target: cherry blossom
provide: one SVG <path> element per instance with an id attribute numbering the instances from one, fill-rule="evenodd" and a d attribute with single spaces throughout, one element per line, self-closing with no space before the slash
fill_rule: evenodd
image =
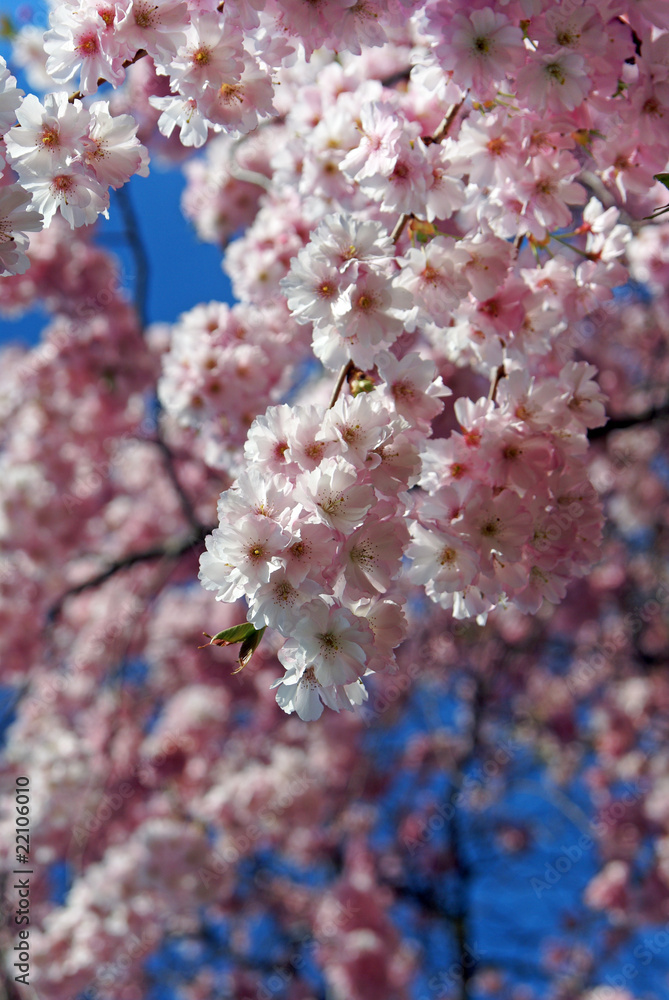
<path id="1" fill-rule="evenodd" d="M 42 218 L 39 213 L 27 208 L 30 201 L 30 194 L 17 185 L 0 188 L 0 261 L 4 273 L 23 274 L 31 264 L 25 252 L 27 248 L 28 240 L 26 233 L 39 231 L 42 227 Z"/>
<path id="2" fill-rule="evenodd" d="M 0 658 L 9 711 L 2 769 L 6 787 L 29 773 L 36 877 L 31 885 L 31 985 L 40 997 L 144 997 L 166 989 L 181 1000 L 215 996 L 418 1000 L 429 995 L 603 999 L 657 995 L 660 961 L 625 965 L 667 921 L 667 515 L 667 363 L 669 18 L 658 3 L 422 0 L 53 0 L 46 34 L 21 27 L 10 46 L 36 94 L 24 95 L 3 60 L 0 71 L 0 311 L 7 317 L 41 309 L 49 316 L 39 343 L 4 348 L 0 373 Z M 116 207 L 109 194 L 159 162 L 184 170 L 183 209 L 198 235 L 216 246 L 236 301 L 192 303 L 181 316 L 143 328 L 118 264 L 96 241 L 94 221 Z M 511 962 L 493 932 L 530 910 L 528 899 L 544 916 L 522 924 L 523 950 Z M 128 223 L 128 250 L 139 254 L 144 233 Z M 3 872 L 14 875 L 14 857 L 3 848 Z M 16 834 L 5 809 L 2 844 Z M 515 881 L 490 890 L 501 869 Z M 12 954 L 11 921 L 0 932 Z"/>

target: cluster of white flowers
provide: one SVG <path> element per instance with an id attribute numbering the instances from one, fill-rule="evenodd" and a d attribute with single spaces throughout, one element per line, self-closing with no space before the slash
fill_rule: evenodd
<path id="1" fill-rule="evenodd" d="M 147 172 L 148 157 L 136 129 L 147 144 L 162 133 L 162 149 L 204 146 L 207 160 L 190 166 L 185 205 L 200 234 L 225 248 L 223 264 L 239 303 L 198 305 L 174 324 L 158 390 L 165 417 L 191 430 L 185 434 L 207 464 L 237 476 L 222 498 L 200 573 L 205 586 L 226 602 L 246 597 L 249 626 L 273 626 L 286 638 L 278 702 L 308 718 L 364 698 L 361 676 L 391 663 L 403 632 L 401 607 L 414 583 L 455 616 L 483 619 L 492 608 L 513 603 L 524 612 L 558 599 L 594 557 L 601 523 L 599 507 L 585 476 L 586 431 L 604 420 L 600 391 L 586 362 L 572 363 L 571 333 L 629 276 L 623 260 L 632 235 L 600 187 L 619 200 L 657 198 L 652 175 L 666 164 L 669 146 L 656 127 L 666 78 L 666 37 L 646 5 L 558 10 L 552 4 L 512 1 L 470 10 L 458 0 L 67 0 L 53 6 L 45 46 L 45 71 L 59 87 L 76 80 L 80 92 L 21 99 L 4 75 L 3 150 L 21 185 L 0 203 L 15 220 L 2 222 L 5 260 L 20 271 L 23 236 L 14 234 L 28 194 L 48 224 L 59 211 L 75 227 L 107 211 L 109 189 Z M 314 354 L 328 374 L 349 373 L 352 391 L 326 411 L 324 380 L 305 405 L 275 406 Z M 463 394 L 430 441 L 432 422 L 442 411 L 443 377 Z M 118 88 L 133 73 L 113 112 L 93 97 L 101 79 Z M 481 375 L 490 385 L 490 398 L 465 399 Z M 634 31 L 643 40 L 643 60 L 635 49 Z"/>
<path id="2" fill-rule="evenodd" d="M 338 369 L 350 359 L 362 369 L 372 368 L 376 355 L 390 346 L 403 330 L 402 319 L 411 303 L 411 298 L 392 280 L 394 272 L 394 245 L 379 223 L 358 221 L 337 215 L 327 217 L 312 235 L 310 242 L 293 260 L 289 274 L 281 283 L 292 314 L 300 323 L 314 323 L 313 351 L 327 368 Z"/>
<path id="3" fill-rule="evenodd" d="M 13 183 L 6 170 L 6 160 L 2 153 L 6 152 L 5 137 L 16 120 L 16 111 L 20 104 L 24 93 L 16 86 L 16 79 L 9 73 L 4 60 L 0 58 L 0 273 L 23 274 L 30 264 L 25 252 L 28 245 L 27 233 L 41 230 L 43 221 L 39 213 L 27 207 L 31 199 L 29 193 L 19 184 Z"/>
<path id="4" fill-rule="evenodd" d="M 477 616 L 481 622 L 495 606 L 511 602 L 522 611 L 536 613 L 544 599 L 557 604 L 564 597 L 569 580 L 587 572 L 597 554 L 603 519 L 596 491 L 589 482 L 583 456 L 587 447 L 585 430 L 605 423 L 603 396 L 592 379 L 596 369 L 585 363 L 568 363 L 557 377 L 538 382 L 521 370 L 512 371 L 499 386 L 499 401 L 458 399 L 454 408 L 463 432 L 426 442 L 420 484 L 425 491 L 415 505 L 411 534 L 409 579 L 425 587 L 428 596 L 459 619 Z"/>
<path id="5" fill-rule="evenodd" d="M 130 115 L 111 116 L 108 101 L 98 101 L 85 108 L 80 100 L 70 101 L 64 92 L 46 95 L 43 103 L 33 94 L 25 96 L 15 114 L 19 124 L 8 130 L 5 139 L 8 160 L 20 178 L 23 188 L 31 194 L 33 206 L 41 212 L 47 226 L 58 211 L 74 227 L 92 224 L 101 213 L 106 215 L 109 203 L 109 187 L 119 188 L 135 173 L 146 176 L 148 172 L 148 153 L 136 137 L 137 124 Z"/>
<path id="6" fill-rule="evenodd" d="M 288 672 L 278 686 L 277 701 L 287 711 L 297 710 L 303 719 L 319 717 L 323 703 L 337 710 L 358 704 L 367 697 L 360 678 L 367 672 L 394 668 L 394 648 L 403 640 L 407 626 L 401 608 L 405 595 L 392 593 L 409 537 L 406 519 L 412 503 L 407 491 L 416 483 L 420 470 L 420 452 L 434 417 L 441 411 L 447 390 L 435 375 L 434 365 L 412 353 L 400 361 L 385 353 L 379 357 L 378 368 L 383 381 L 372 393 L 340 398 L 329 410 L 316 406 L 273 406 L 252 424 L 244 451 L 250 467 L 219 500 L 220 525 L 207 540 L 207 550 L 201 558 L 200 582 L 224 602 L 246 597 L 249 605 L 248 620 L 258 629 L 271 625 L 288 639 L 278 655 Z"/>

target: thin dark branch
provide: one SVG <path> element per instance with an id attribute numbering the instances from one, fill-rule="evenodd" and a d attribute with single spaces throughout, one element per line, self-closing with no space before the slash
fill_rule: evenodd
<path id="1" fill-rule="evenodd" d="M 196 535 L 201 534 L 204 528 L 196 513 L 192 503 L 185 491 L 177 476 L 174 461 L 174 456 L 170 448 L 162 438 L 159 425 L 157 437 L 153 442 L 161 452 L 166 472 L 179 499 L 183 514 Z"/>
<path id="2" fill-rule="evenodd" d="M 393 242 L 397 242 L 403 231 L 407 222 L 414 216 L 405 213 L 399 217 L 391 233 L 391 239 Z"/>
<path id="3" fill-rule="evenodd" d="M 470 917 L 472 868 L 465 854 L 461 829 L 459 812 L 456 808 L 452 814 L 449 826 L 449 836 L 454 865 L 458 876 L 457 904 L 452 919 L 460 968 L 459 993 L 459 1000 L 471 1000 L 470 984 L 475 974 L 476 964 L 473 950 L 470 946 Z M 460 774 L 464 775 L 467 768 L 476 758 L 480 749 L 480 733 L 486 698 L 483 678 L 477 676 L 471 704 L 471 716 L 470 743 L 466 757 L 460 764 Z"/>
<path id="4" fill-rule="evenodd" d="M 350 372 L 354 369 L 354 364 L 352 360 L 349 360 L 341 369 L 328 407 L 331 408 L 335 405 L 345 380 Z"/>
<path id="5" fill-rule="evenodd" d="M 213 527 L 204 526 L 199 532 L 191 534 L 184 538 L 166 542 L 135 553 L 131 553 L 112 562 L 106 568 L 87 580 L 70 588 L 62 594 L 47 612 L 47 621 L 52 624 L 60 613 L 65 602 L 70 598 L 104 583 L 119 572 L 139 564 L 165 558 L 176 559 L 187 553 L 197 545 L 202 543 L 205 537 L 213 531 Z"/>
<path id="6" fill-rule="evenodd" d="M 149 259 L 145 244 L 140 232 L 140 228 L 128 188 L 124 186 L 115 191 L 115 195 L 118 201 L 124 224 L 124 236 L 132 253 L 135 263 L 134 304 L 143 330 L 147 323 L 147 308 L 149 277 Z"/>
<path id="7" fill-rule="evenodd" d="M 498 366 L 491 380 L 491 383 L 488 395 L 488 400 L 495 401 L 500 380 L 506 377 L 506 372 L 503 364 Z"/>
<path id="8" fill-rule="evenodd" d="M 132 58 L 124 60 L 123 67 L 126 68 L 132 65 L 139 60 L 147 55 L 147 51 L 143 49 L 139 49 Z M 79 99 L 80 100 L 87 96 L 78 91 L 77 91 L 69 96 L 68 103 L 73 104 L 75 100 Z M 99 87 L 109 82 L 103 76 L 97 79 L 97 86 Z"/>
<path id="9" fill-rule="evenodd" d="M 444 118 L 435 132 L 430 136 L 424 138 L 423 142 L 427 145 L 440 143 L 448 134 L 454 123 L 466 99 L 466 97 L 453 106 Z M 408 221 L 415 216 L 410 213 L 403 213 L 398 219 L 391 233 L 391 240 L 396 243 L 399 239 Z"/>
<path id="10" fill-rule="evenodd" d="M 134 303 L 143 329 L 147 323 L 147 307 L 149 276 L 149 258 L 145 243 L 142 237 L 136 213 L 127 186 L 117 190 L 116 194 L 123 218 L 125 230 L 124 235 L 134 257 L 136 273 Z M 158 423 L 157 436 L 153 443 L 160 449 L 163 458 L 165 469 L 177 495 L 186 520 L 196 534 L 201 533 L 203 526 L 197 516 L 192 504 L 176 474 L 174 455 L 162 436 L 160 424 Z"/>
<path id="11" fill-rule="evenodd" d="M 424 140 L 428 143 L 440 143 L 448 134 L 452 126 L 466 99 L 466 97 L 454 105 L 445 117 L 438 128 L 428 140 Z"/>
<path id="12" fill-rule="evenodd" d="M 604 426 L 588 429 L 587 436 L 589 441 L 599 440 L 616 431 L 626 429 L 669 417 L 669 400 L 662 405 L 654 407 L 642 414 L 610 418 Z"/>
<path id="13" fill-rule="evenodd" d="M 435 889 L 424 885 L 420 886 L 402 882 L 396 882 L 391 877 L 379 876 L 380 884 L 389 886 L 397 897 L 409 901 L 418 905 L 423 913 L 435 917 L 452 921 L 452 915 L 440 899 Z"/>
<path id="14" fill-rule="evenodd" d="M 407 67 L 397 71 L 381 79 L 380 81 L 383 87 L 392 88 L 398 83 L 410 81 L 411 67 Z"/>

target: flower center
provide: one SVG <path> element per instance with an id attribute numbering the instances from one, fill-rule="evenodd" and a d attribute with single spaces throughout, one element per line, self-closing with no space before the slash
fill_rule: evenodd
<path id="1" fill-rule="evenodd" d="M 205 66 L 209 64 L 211 60 L 211 50 L 204 46 L 193 53 L 192 60 L 197 66 Z"/>
<path id="2" fill-rule="evenodd" d="M 647 99 L 642 107 L 642 113 L 658 117 L 662 117 L 662 114 L 659 103 L 655 97 Z"/>
<path id="3" fill-rule="evenodd" d="M 392 178 L 397 178 L 402 180 L 406 179 L 409 175 L 409 169 L 407 165 L 403 163 L 398 162 L 395 167 L 392 174 Z"/>
<path id="4" fill-rule="evenodd" d="M 320 461 L 325 447 L 325 442 L 313 442 L 304 449 L 305 455 L 313 461 Z"/>
<path id="5" fill-rule="evenodd" d="M 337 635 L 332 632 L 328 632 L 317 635 L 317 638 L 321 641 L 323 648 L 322 653 L 330 659 L 338 649 Z"/>
<path id="6" fill-rule="evenodd" d="M 569 47 L 574 45 L 579 37 L 578 35 L 574 36 L 570 31 L 571 30 L 565 28 L 559 31 L 556 36 L 557 44 L 563 47 Z"/>
<path id="7" fill-rule="evenodd" d="M 344 442 L 350 445 L 356 442 L 359 439 L 360 425 L 350 426 L 352 425 L 346 425 L 341 432 Z"/>
<path id="8" fill-rule="evenodd" d="M 287 604 L 293 604 L 295 600 L 295 590 L 289 582 L 284 580 L 279 583 L 275 588 L 275 596 L 277 600 Z"/>
<path id="9" fill-rule="evenodd" d="M 444 566 L 447 565 L 451 565 L 455 562 L 457 554 L 455 550 L 450 547 L 446 547 L 442 552 L 440 558 L 440 565 Z"/>
<path id="10" fill-rule="evenodd" d="M 486 537 L 494 537 L 499 534 L 499 530 L 501 521 L 499 517 L 495 517 L 490 519 L 481 526 L 481 534 Z"/>
<path id="11" fill-rule="evenodd" d="M 546 65 L 545 70 L 548 76 L 555 80 L 562 85 L 567 81 L 562 67 L 558 62 L 554 63 L 550 63 Z"/>
<path id="12" fill-rule="evenodd" d="M 344 502 L 344 498 L 341 494 L 339 495 L 332 496 L 323 499 L 323 501 L 318 504 L 325 514 L 336 515 L 340 506 Z"/>
<path id="13" fill-rule="evenodd" d="M 104 22 L 107 28 L 111 28 L 114 23 L 115 19 L 115 11 L 113 7 L 98 7 L 98 13 Z"/>
<path id="14" fill-rule="evenodd" d="M 73 178 L 68 175 L 57 175 L 52 182 L 52 189 L 56 192 L 63 195 L 67 194 L 74 186 Z"/>
<path id="15" fill-rule="evenodd" d="M 151 27 L 154 25 L 154 15 L 158 8 L 157 6 L 151 7 L 144 5 L 142 5 L 135 10 L 134 16 L 137 27 L 143 29 Z"/>
<path id="16" fill-rule="evenodd" d="M 393 384 L 391 390 L 392 394 L 395 399 L 412 399 L 415 395 L 414 389 L 411 384 L 404 381 L 401 381 Z"/>
<path id="17" fill-rule="evenodd" d="M 59 129 L 57 125 L 45 125 L 42 130 L 40 142 L 43 147 L 50 148 L 54 148 L 60 146 L 59 133 Z"/>
<path id="18" fill-rule="evenodd" d="M 350 557 L 351 561 L 363 566 L 369 566 L 373 565 L 373 550 L 369 544 L 370 543 L 363 543 L 359 545 L 353 546 L 350 552 Z"/>
<path id="19" fill-rule="evenodd" d="M 487 145 L 487 149 L 492 156 L 499 156 L 506 151 L 506 141 L 501 137 L 495 137 L 490 140 Z"/>
<path id="20" fill-rule="evenodd" d="M 235 100 L 239 103 L 243 103 L 243 93 L 242 88 L 238 85 L 234 85 L 223 83 L 219 90 L 219 95 L 222 101 L 227 104 L 232 104 Z"/>
<path id="21" fill-rule="evenodd" d="M 80 38 L 78 43 L 75 49 L 83 56 L 89 56 L 98 52 L 99 48 L 97 36 L 94 34 L 90 34 Z"/>

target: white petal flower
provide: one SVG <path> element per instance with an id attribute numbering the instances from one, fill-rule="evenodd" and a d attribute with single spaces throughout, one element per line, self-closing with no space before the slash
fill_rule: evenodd
<path id="1" fill-rule="evenodd" d="M 345 534 L 350 534 L 362 521 L 374 501 L 374 491 L 370 485 L 358 484 L 358 476 L 355 469 L 340 457 L 324 460 L 320 466 L 312 472 L 301 475 L 297 480 L 294 492 L 295 498 L 320 521 Z"/>
<path id="2" fill-rule="evenodd" d="M 30 194 L 17 184 L 0 188 L 0 273 L 23 274 L 29 266 L 29 261 L 25 253 L 28 241 L 24 233 L 42 230 L 42 216 L 37 212 L 26 208 L 30 200 Z"/>
<path id="3" fill-rule="evenodd" d="M 367 657 L 373 647 L 373 633 L 367 622 L 337 604 L 329 605 L 321 598 L 317 598 L 302 606 L 300 619 L 291 636 L 279 652 L 278 656 L 281 662 L 288 666 L 294 664 L 313 667 L 316 680 L 325 688 L 335 685 L 346 685 L 354 682 L 365 673 Z"/>

